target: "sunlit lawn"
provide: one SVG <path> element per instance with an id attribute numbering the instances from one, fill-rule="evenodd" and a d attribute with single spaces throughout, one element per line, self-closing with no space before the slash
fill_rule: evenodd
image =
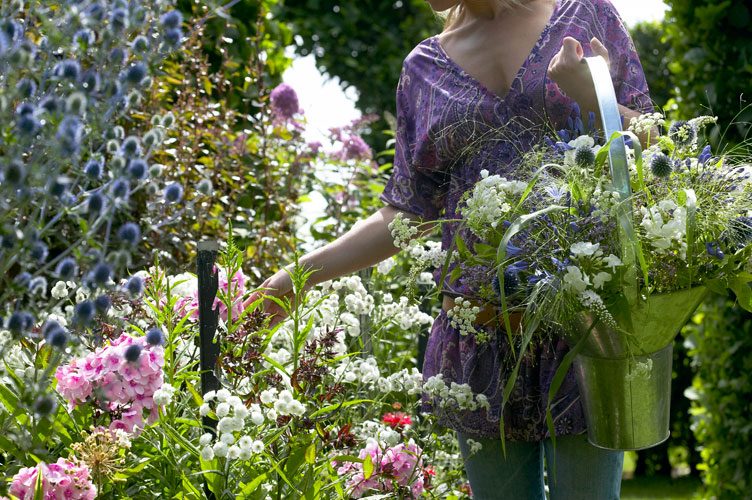
<path id="1" fill-rule="evenodd" d="M 638 500 L 679 499 L 692 499 L 697 500 L 701 499 L 700 493 L 701 485 L 700 478 L 687 476 L 675 479 L 663 477 L 641 477 L 622 480 L 621 495 L 622 500 Z M 627 452 L 625 456 L 624 468 L 626 477 L 630 477 L 634 467 L 634 454 Z"/>

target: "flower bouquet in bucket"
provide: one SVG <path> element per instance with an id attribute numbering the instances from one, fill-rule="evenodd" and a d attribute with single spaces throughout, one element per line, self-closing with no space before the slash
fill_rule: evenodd
<path id="1" fill-rule="evenodd" d="M 752 166 L 742 158 L 727 156 L 716 157 L 702 142 L 703 127 L 716 120 L 710 116 L 670 124 L 667 135 L 650 138 L 650 130 L 665 123 L 661 115 L 642 115 L 623 132 L 606 66 L 600 60 L 588 59 L 596 86 L 607 142 L 598 147 L 594 136 L 563 134 L 527 155 L 512 180 L 485 171 L 461 204 L 462 222 L 474 237 L 471 242 L 457 238 L 447 260 L 458 259 L 462 264 L 493 268 L 495 297 L 510 343 L 520 350 L 516 367 L 503 390 L 505 403 L 511 393 L 522 357 L 538 331 L 558 331 L 572 347 L 553 380 L 548 402 L 552 400 L 570 366 L 574 364 L 588 422 L 589 438 L 594 445 L 611 449 L 643 449 L 668 439 L 672 346 L 676 335 L 708 293 L 734 291 L 740 306 L 752 311 Z M 462 319 L 464 333 L 472 334 L 473 305 L 459 300 L 455 316 Z M 516 310 L 524 311 L 521 329 L 513 331 L 509 317 Z M 648 135 L 644 152 L 634 132 Z M 451 271 L 450 280 L 460 277 L 459 265 Z"/>

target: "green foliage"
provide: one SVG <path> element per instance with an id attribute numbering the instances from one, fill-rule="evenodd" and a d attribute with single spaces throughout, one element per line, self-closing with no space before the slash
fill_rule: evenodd
<path id="1" fill-rule="evenodd" d="M 345 88 L 354 86 L 359 94 L 357 104 L 360 110 L 366 113 L 394 112 L 395 106 L 395 90 L 403 59 L 417 43 L 441 30 L 441 22 L 424 0 L 406 0 L 394 1 L 372 0 L 353 2 L 342 2 L 335 0 L 285 0 L 277 16 L 281 19 L 291 24 L 294 32 L 299 36 L 297 50 L 300 55 L 314 54 L 320 70 L 340 79 Z M 383 142 L 383 137 L 375 142 Z"/>
<path id="2" fill-rule="evenodd" d="M 752 423 L 749 412 L 749 403 L 752 397 L 752 316 L 729 300 L 722 298 L 714 298 L 705 305 L 686 330 L 686 342 L 689 346 L 696 374 L 692 388 L 688 393 L 692 400 L 693 427 L 700 445 L 703 463 L 697 467 L 704 473 L 705 497 L 731 499 L 748 498 L 752 483 L 749 472 L 752 468 Z"/>
<path id="3" fill-rule="evenodd" d="M 657 22 L 642 22 L 635 25 L 629 30 L 638 52 L 650 91 L 650 96 L 657 109 L 664 109 L 672 95 L 673 85 L 672 75 L 668 69 L 668 62 L 667 55 L 670 45 L 665 39 L 665 31 L 663 25 Z"/>
<path id="4" fill-rule="evenodd" d="M 724 134 L 727 141 L 738 142 L 748 135 L 752 118 L 752 107 L 748 107 L 748 93 L 752 79 L 752 39 L 749 35 L 752 24 L 752 8 L 747 0 L 666 0 L 669 7 L 663 26 L 671 50 L 668 55 L 669 69 L 674 76 L 676 108 L 677 113 L 681 118 L 710 113 L 719 117 L 720 124 L 733 124 L 727 131 L 714 127 L 713 142 L 718 142 Z"/>

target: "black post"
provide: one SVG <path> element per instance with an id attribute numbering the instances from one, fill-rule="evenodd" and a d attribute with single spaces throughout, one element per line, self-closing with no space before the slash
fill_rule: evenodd
<path id="1" fill-rule="evenodd" d="M 218 244 L 213 241 L 198 242 L 197 268 L 199 312 L 201 388 L 202 396 L 212 390 L 216 391 L 221 387 L 214 372 L 219 351 L 219 344 L 215 342 L 215 334 L 218 324 L 218 311 L 213 306 L 218 289 L 218 276 L 214 266 L 218 251 Z M 203 425 L 213 432 L 217 422 L 213 419 L 206 416 L 202 420 Z"/>

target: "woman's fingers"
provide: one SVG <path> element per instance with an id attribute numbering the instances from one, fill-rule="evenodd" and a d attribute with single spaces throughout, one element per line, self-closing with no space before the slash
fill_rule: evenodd
<path id="1" fill-rule="evenodd" d="M 606 61 L 606 62 L 610 64 L 609 53 L 607 49 L 601 42 L 598 38 L 594 37 L 591 40 L 591 46 L 592 50 L 595 55 L 602 56 Z"/>

